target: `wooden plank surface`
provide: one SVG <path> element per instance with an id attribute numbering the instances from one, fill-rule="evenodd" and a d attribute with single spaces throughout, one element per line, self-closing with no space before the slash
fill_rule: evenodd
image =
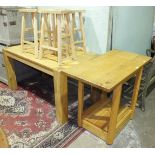
<path id="1" fill-rule="evenodd" d="M 142 66 L 152 59 L 151 58 L 146 56 L 137 54 L 135 53 L 116 50 L 111 51 L 106 53 L 107 54 L 98 55 L 90 53 L 82 53 L 82 52 L 77 54 L 77 61 L 66 61 L 62 66 L 58 66 L 58 63 L 49 59 L 44 58 L 40 60 L 35 58 L 33 54 L 27 53 L 28 52 L 23 53 L 21 49 L 21 48 L 20 44 L 19 46 L 15 46 L 4 49 L 9 53 L 12 54 L 21 59 L 27 60 L 36 64 L 54 71 L 55 70 L 60 70 L 67 75 L 81 81 L 91 85 L 102 89 L 108 92 L 112 91 L 115 86 L 123 82 L 133 74 Z M 29 51 L 29 52 L 34 49 L 30 48 L 26 50 Z"/>
<path id="2" fill-rule="evenodd" d="M 115 86 L 127 80 L 132 75 L 142 66 L 148 62 L 152 58 L 143 55 L 139 55 L 134 53 L 115 50 L 113 51 L 105 53 L 107 54 L 99 55 L 95 55 L 90 58 L 85 60 L 86 61 L 79 61 L 81 62 L 75 66 L 77 67 L 72 67 L 64 69 L 62 71 L 69 76 L 70 76 L 76 79 L 92 85 L 102 89 L 108 92 L 112 91 Z M 88 54 L 86 54 L 85 58 Z"/>
<path id="3" fill-rule="evenodd" d="M 40 67 L 44 68 L 50 71 L 59 71 L 62 67 L 58 66 L 58 63 L 56 61 L 50 60 L 53 59 L 53 55 L 49 56 L 50 55 L 47 55 L 48 59 L 47 58 L 37 59 L 36 59 L 34 54 L 32 53 L 34 53 L 34 49 L 29 45 L 25 45 L 25 52 L 22 52 L 22 49 L 20 45 L 16 46 L 14 46 L 7 48 L 4 49 L 4 50 L 8 56 L 25 64 L 40 70 Z M 66 63 L 63 67 L 64 69 L 64 67 L 68 67 L 68 63 L 67 61 Z M 72 63 L 74 64 L 75 63 L 71 61 L 70 63 L 69 61 L 70 65 Z"/>
<path id="4" fill-rule="evenodd" d="M 49 55 L 50 51 L 46 50 L 47 56 L 46 54 L 45 58 L 40 59 L 36 59 L 33 53 L 34 53 L 34 49 L 33 47 L 29 45 L 25 45 L 25 52 L 22 51 L 21 45 L 17 45 L 17 46 L 8 47 L 4 49 L 4 50 L 8 56 L 21 62 L 28 65 L 40 70 L 40 67 L 42 67 L 49 70 L 50 71 L 58 71 L 62 70 L 66 68 L 69 68 L 73 66 L 73 67 L 80 63 L 88 60 L 93 58 L 94 56 L 94 54 L 83 55 L 85 54 L 82 52 L 78 52 L 78 57 L 79 61 L 77 61 L 67 60 L 63 62 L 62 66 L 58 66 L 58 64 L 55 60 L 54 62 L 53 59 L 54 55 Z M 57 58 L 54 58 L 55 59 Z"/>

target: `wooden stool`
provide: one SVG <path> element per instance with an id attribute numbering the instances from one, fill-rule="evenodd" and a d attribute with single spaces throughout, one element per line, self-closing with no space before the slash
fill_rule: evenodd
<path id="1" fill-rule="evenodd" d="M 10 147 L 7 139 L 6 135 L 2 129 L 0 127 L 0 148 L 6 148 Z"/>
<path id="2" fill-rule="evenodd" d="M 79 80 L 78 87 L 78 125 L 86 129 L 102 139 L 106 141 L 107 144 L 112 144 L 114 139 L 121 130 L 130 119 L 132 119 L 135 109 L 135 107 L 137 99 L 141 78 L 143 68 L 140 68 L 136 73 L 136 77 L 131 104 L 130 108 L 129 106 L 121 106 L 120 103 L 121 98 L 122 86 L 123 83 L 118 84 L 113 90 L 113 94 L 112 99 L 107 97 L 104 93 L 103 95 L 104 96 L 90 107 L 83 111 L 84 97 L 84 83 L 80 81 Z"/>
<path id="3" fill-rule="evenodd" d="M 83 18 L 83 14 L 84 10 L 72 10 L 72 30 L 73 38 L 75 38 L 76 38 L 75 35 L 76 33 L 80 33 L 81 35 L 81 40 L 78 40 L 78 41 L 75 39 L 74 40 L 75 49 L 79 50 L 86 51 L 86 40 L 84 27 Z M 76 26 L 76 16 L 78 16 L 79 28 L 77 27 Z M 82 46 L 79 46 L 80 45 Z"/>
<path id="4" fill-rule="evenodd" d="M 22 20 L 21 35 L 21 45 L 24 53 L 25 49 L 24 51 L 24 44 L 27 44 L 33 46 L 35 50 L 35 54 L 34 52 L 36 58 L 38 58 L 38 28 L 37 13 L 37 9 L 19 9 L 19 12 L 23 13 L 22 14 Z M 33 31 L 34 37 L 34 42 L 26 41 L 25 38 L 25 32 L 30 32 Z M 32 26 L 31 28 L 27 28 L 26 25 L 26 16 L 27 14 L 31 14 L 32 18 Z"/>
<path id="5" fill-rule="evenodd" d="M 42 17 L 41 18 L 41 27 L 40 46 L 39 56 L 40 60 L 43 56 L 44 54 L 44 49 L 50 50 L 52 53 L 53 54 L 57 55 L 55 60 L 58 61 L 58 64 L 61 65 L 63 58 L 64 54 L 66 59 L 67 58 L 71 56 L 73 58 L 74 49 L 73 38 L 70 28 L 70 21 L 71 23 L 70 16 L 70 11 L 66 10 L 60 10 L 42 9 L 38 9 L 38 12 L 41 13 Z M 47 32 L 48 36 L 47 38 L 48 42 L 48 46 L 45 42 L 45 32 Z"/>

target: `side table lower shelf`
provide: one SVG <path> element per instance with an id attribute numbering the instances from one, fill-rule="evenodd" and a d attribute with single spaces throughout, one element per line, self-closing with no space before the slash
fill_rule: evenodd
<path id="1" fill-rule="evenodd" d="M 110 118 L 111 108 L 111 101 L 110 99 L 106 99 L 106 101 L 101 100 L 97 102 L 93 105 L 84 111 L 82 119 L 82 127 L 86 129 L 102 139 L 105 140 L 107 139 L 107 135 L 108 131 Z M 119 112 L 117 118 L 116 132 L 115 136 L 117 136 L 117 135 L 130 119 L 131 118 L 132 110 L 127 106 L 121 106 L 119 110 Z"/>

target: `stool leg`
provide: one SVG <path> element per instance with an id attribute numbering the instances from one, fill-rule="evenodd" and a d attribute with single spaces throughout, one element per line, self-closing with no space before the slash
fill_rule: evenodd
<path id="1" fill-rule="evenodd" d="M 108 128 L 107 140 L 107 144 L 112 144 L 116 133 L 116 129 L 117 119 L 118 112 L 120 103 L 120 99 L 122 90 L 122 84 L 119 85 L 115 88 L 113 92 L 112 105 L 110 116 L 109 129 Z"/>
<path id="2" fill-rule="evenodd" d="M 67 14 L 66 18 L 67 22 L 68 32 L 70 36 L 69 40 L 70 39 L 69 43 L 70 42 L 71 49 L 71 53 L 72 59 L 76 60 L 74 59 L 76 59 L 76 54 L 74 45 L 74 41 L 71 29 L 70 28 L 70 14 Z"/>
<path id="3" fill-rule="evenodd" d="M 55 49 L 57 46 L 57 33 L 56 30 L 57 32 L 56 28 L 56 24 L 55 19 L 56 21 L 56 15 L 54 13 L 52 16 L 52 23 L 53 37 L 53 42 Z"/>
<path id="4" fill-rule="evenodd" d="M 130 107 L 132 111 L 132 113 L 131 120 L 134 114 L 136 104 L 139 90 L 141 80 L 143 68 L 140 68 L 138 72 L 136 73 L 136 77 L 134 87 L 132 98 L 131 105 L 131 107 Z"/>
<path id="5" fill-rule="evenodd" d="M 79 12 L 80 26 L 81 32 L 81 36 L 82 36 L 81 40 L 83 40 L 83 48 L 85 52 L 86 50 L 86 41 L 84 28 L 83 19 L 82 12 Z"/>
<path id="6" fill-rule="evenodd" d="M 95 88 L 96 87 L 91 86 L 91 92 L 90 99 L 91 97 L 91 102 L 94 103 L 99 99 L 100 93 L 99 89 Z"/>
<path id="7" fill-rule="evenodd" d="M 51 35 L 50 30 L 51 32 L 50 27 L 50 25 L 48 21 L 48 14 L 45 14 L 44 18 L 45 16 L 45 23 L 47 31 L 48 37 L 48 45 L 51 46 L 52 46 L 51 39 Z"/>
<path id="8" fill-rule="evenodd" d="M 69 33 L 69 37 L 67 37 L 68 46 L 67 47 L 67 52 L 66 50 L 67 57 L 71 56 L 69 55 L 72 54 L 72 48 L 71 35 L 69 27 L 70 22 L 69 15 L 70 14 L 66 14 L 65 17 L 65 28 L 66 26 L 65 31 L 67 32 L 64 32 L 68 35 Z"/>
<path id="9" fill-rule="evenodd" d="M 42 46 L 44 42 L 44 15 L 42 15 L 41 20 L 41 26 L 40 39 L 40 44 L 39 55 L 39 59 L 41 59 L 43 55 L 43 50 Z"/>
<path id="10" fill-rule="evenodd" d="M 37 18 L 37 14 L 36 13 L 32 13 L 32 17 L 33 21 L 32 19 L 33 23 L 33 27 L 34 39 L 34 43 L 35 53 L 35 57 L 38 58 L 38 49 L 39 51 L 38 46 L 38 27 Z"/>
<path id="11" fill-rule="evenodd" d="M 62 61 L 62 36 L 61 23 L 61 15 L 57 15 L 57 35 L 58 39 L 57 43 L 58 49 L 58 65 L 61 65 Z"/>
<path id="12" fill-rule="evenodd" d="M 83 111 L 84 97 L 84 84 L 83 83 L 79 81 L 78 84 L 78 126 L 81 127 L 82 127 L 82 117 Z"/>
<path id="13" fill-rule="evenodd" d="M 25 27 L 25 14 L 23 12 L 22 16 L 22 20 L 21 29 L 21 45 L 23 51 L 24 49 L 24 41 Z"/>
<path id="14" fill-rule="evenodd" d="M 64 33 L 64 38 L 62 35 L 63 39 L 63 43 L 65 43 L 65 47 L 64 47 L 63 51 L 65 51 L 65 55 L 67 59 L 69 56 L 69 54 L 70 46 L 68 42 L 69 42 L 69 37 L 66 37 L 66 33 L 68 36 L 69 32 L 69 29 L 67 21 L 67 16 L 68 15 L 64 14 L 62 16 L 62 27 L 64 28 L 62 32 Z"/>

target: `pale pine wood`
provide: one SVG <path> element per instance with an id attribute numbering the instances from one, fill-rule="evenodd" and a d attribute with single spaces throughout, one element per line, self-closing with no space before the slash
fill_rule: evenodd
<path id="1" fill-rule="evenodd" d="M 101 100 L 100 102 L 95 103 L 92 107 L 91 109 L 91 107 L 89 108 L 88 109 L 85 113 L 84 111 L 83 119 L 91 123 L 101 129 L 105 131 L 106 132 L 107 132 L 109 125 L 110 116 L 111 104 L 110 100 L 106 100 L 106 101 Z M 98 103 L 99 103 L 100 103 L 99 106 Z M 97 104 L 98 106 L 97 108 Z"/>
<path id="2" fill-rule="evenodd" d="M 95 88 L 96 87 L 91 87 L 91 102 L 94 103 L 96 102 L 99 97 L 100 94 L 99 89 Z"/>
<path id="3" fill-rule="evenodd" d="M 80 28 L 82 32 L 82 42 L 83 44 L 82 43 L 84 51 L 86 51 L 86 40 L 84 28 L 83 19 L 82 12 L 80 10 L 79 14 L 80 24 Z"/>
<path id="4" fill-rule="evenodd" d="M 67 21 L 67 26 L 69 31 L 70 39 L 71 53 L 71 55 L 72 59 L 76 60 L 77 56 L 76 58 L 76 53 L 74 43 L 74 39 L 72 33 L 72 29 L 70 27 L 71 23 L 70 14 L 68 14 L 66 18 L 68 19 L 66 19 Z"/>
<path id="5" fill-rule="evenodd" d="M 45 21 L 44 16 L 43 14 L 41 17 L 41 24 L 40 37 L 40 47 L 39 54 L 39 58 L 40 60 L 43 56 L 43 48 L 42 47 L 44 43 L 44 36 L 45 38 L 44 33 L 45 26 L 44 23 L 45 22 L 44 19 Z"/>
<path id="6" fill-rule="evenodd" d="M 125 108 L 123 109 L 119 112 L 119 108 L 121 93 L 122 85 L 119 85 L 114 89 L 112 102 L 108 99 L 106 99 L 103 103 L 103 100 L 101 100 L 93 105 L 93 106 L 89 108 L 84 112 L 83 117 L 83 121 L 84 119 L 82 126 L 84 127 L 95 134 L 96 135 L 101 137 L 99 138 L 105 139 L 108 144 L 112 144 L 115 136 L 116 136 L 116 134 L 117 128 L 119 129 L 122 128 L 122 122 L 126 122 L 125 116 L 130 116 L 127 114 L 125 114 L 126 110 Z M 96 133 L 99 131 L 95 129 L 97 128 L 104 131 L 103 132 L 107 134 L 105 135 L 106 134 Z M 91 129 L 89 124 L 87 127 L 88 121 L 90 125 L 91 123 Z M 119 125 L 116 124 L 119 123 Z M 115 126 L 119 126 L 117 127 Z M 95 125 L 95 128 L 94 127 Z"/>
<path id="7" fill-rule="evenodd" d="M 137 100 L 139 89 L 142 75 L 143 69 L 143 67 L 141 67 L 138 71 L 136 75 L 136 77 L 134 87 L 132 98 L 131 103 L 132 116 L 133 118 L 134 113 Z"/>
<path id="8" fill-rule="evenodd" d="M 36 13 L 32 13 L 32 14 L 33 23 L 32 21 L 33 25 L 34 32 L 33 30 L 34 34 L 34 43 L 35 53 L 34 53 L 36 58 L 38 58 L 38 53 L 39 55 L 38 51 L 39 47 L 38 42 L 38 28 L 37 17 Z"/>
<path id="9" fill-rule="evenodd" d="M 4 55 L 4 61 L 6 68 L 8 80 L 8 85 L 10 89 L 15 90 L 17 89 L 17 84 L 15 72 L 11 59 L 8 57 L 7 56 L 5 50 L 6 49 L 3 49 L 4 51 L 3 57 Z"/>
<path id="10" fill-rule="evenodd" d="M 62 35 L 61 26 L 61 15 L 57 15 L 57 34 L 58 38 L 57 36 L 58 40 L 57 45 L 58 43 L 57 47 L 58 45 L 58 65 L 61 65 L 62 61 L 62 42 L 61 33 Z"/>
<path id="11" fill-rule="evenodd" d="M 51 47 L 46 45 L 43 45 L 40 47 L 51 50 L 58 51 L 58 48 Z"/>
<path id="12" fill-rule="evenodd" d="M 99 137 L 104 140 L 108 139 L 107 138 L 107 132 L 105 131 L 93 124 L 88 121 L 87 122 L 84 118 L 82 121 L 83 126 L 82 124 L 82 127 L 86 129 L 95 135 Z"/>
<path id="13" fill-rule="evenodd" d="M 97 111 L 100 111 L 102 109 L 100 108 L 107 107 L 105 108 L 109 107 L 109 106 L 111 102 L 111 100 L 109 99 L 103 100 L 101 99 L 95 102 L 94 103 L 93 105 L 88 108 L 84 111 L 83 112 L 83 116 L 86 117 L 87 117 L 88 120 L 88 117 Z"/>
<path id="14" fill-rule="evenodd" d="M 116 50 L 112 50 L 114 51 L 110 51 L 105 54 L 101 55 L 97 55 L 85 54 L 82 58 L 78 56 L 77 60 L 80 62 L 76 65 L 75 64 L 76 69 L 72 67 L 70 67 L 63 69 L 63 72 L 69 76 L 75 78 L 93 86 L 103 90 L 106 92 L 111 92 L 114 88 L 116 86 L 121 83 L 123 83 L 133 75 L 140 67 L 144 65 L 149 61 L 151 60 L 151 58 L 146 56 L 128 52 Z M 85 59 L 83 62 L 83 58 L 84 58 Z"/>
<path id="15" fill-rule="evenodd" d="M 62 39 L 64 40 L 65 38 L 66 42 L 65 44 L 62 44 L 62 47 L 64 47 L 66 58 L 69 58 L 70 50 L 70 44 L 71 44 L 70 40 L 70 36 L 69 23 L 69 19 L 68 21 L 69 17 L 68 14 L 64 14 L 62 20 L 63 21 L 62 24 L 64 27 L 64 33 L 62 33 Z"/>
<path id="16" fill-rule="evenodd" d="M 24 41 L 25 27 L 25 16 L 26 15 L 22 14 L 22 18 L 21 31 L 21 44 L 23 50 L 24 48 Z"/>
<path id="17" fill-rule="evenodd" d="M 24 40 L 23 42 L 30 45 L 35 46 L 33 42 L 27 41 Z"/>
<path id="18" fill-rule="evenodd" d="M 41 13 L 46 14 L 44 13 L 49 14 L 56 14 L 60 15 L 70 12 L 70 10 L 68 9 L 51 9 L 43 8 L 39 8 L 38 11 L 38 13 Z"/>
<path id="19" fill-rule="evenodd" d="M 84 28 L 83 17 L 82 12 L 83 14 L 83 10 L 72 10 L 72 31 L 73 41 L 74 39 L 75 32 L 76 33 L 81 33 L 81 40 L 77 41 L 74 41 L 74 43 L 75 49 L 81 50 L 85 52 L 86 50 L 86 40 Z M 75 21 L 76 14 L 78 15 L 78 19 L 80 26 L 78 29 L 76 26 L 76 19 Z M 76 45 L 81 44 L 82 46 L 80 49 L 79 46 Z M 74 53 L 75 55 L 76 58 L 76 53 Z"/>
<path id="20" fill-rule="evenodd" d="M 91 99 L 91 102 L 94 103 L 99 99 L 107 99 L 107 93 L 97 88 L 93 87 L 91 87 L 91 97 L 90 95 Z"/>
<path id="21" fill-rule="evenodd" d="M 34 49 L 34 54 L 37 59 L 39 57 L 39 53 L 38 48 L 39 48 L 38 41 L 38 28 L 37 13 L 37 9 L 19 9 L 20 10 L 18 11 L 22 13 L 22 17 L 21 32 L 21 44 L 23 51 L 24 52 L 25 52 L 25 48 L 24 44 L 28 44 L 33 46 L 35 50 Z M 25 18 L 26 14 L 27 14 L 30 13 L 32 18 L 32 28 L 26 28 L 26 22 Z M 34 37 L 34 43 L 29 41 L 26 41 L 25 38 L 25 32 L 30 32 L 28 31 L 33 31 Z"/>
<path id="22" fill-rule="evenodd" d="M 7 137 L 4 131 L 4 129 L 3 131 L 0 127 L 0 148 L 9 148 L 10 146 L 9 145 L 9 141 L 8 143 Z"/>
<path id="23" fill-rule="evenodd" d="M 84 97 L 84 84 L 83 83 L 79 81 L 78 84 L 78 126 L 80 126 L 81 128 L 82 124 L 82 117 L 83 111 Z"/>
<path id="24" fill-rule="evenodd" d="M 45 24 L 48 34 L 47 32 L 48 38 L 48 45 L 51 46 L 52 46 L 51 39 L 51 32 L 50 25 L 48 19 L 48 14 L 43 14 L 45 22 Z M 44 33 L 45 33 L 45 32 L 44 31 Z"/>
<path id="25" fill-rule="evenodd" d="M 74 41 L 74 37 L 76 36 L 74 36 L 76 24 L 75 19 L 75 13 L 72 13 L 71 17 L 72 15 L 72 23 L 71 21 L 72 25 L 72 30 L 71 28 L 72 33 L 71 38 L 72 42 L 73 46 L 72 44 L 73 48 L 73 59 L 77 59 L 77 53 L 75 49 Z"/>
<path id="26" fill-rule="evenodd" d="M 114 90 L 113 95 L 112 102 L 107 98 L 103 100 L 103 99 L 99 101 L 83 112 L 83 114 L 80 118 L 82 122 L 82 127 L 83 127 L 91 132 L 97 136 L 99 136 L 101 139 L 106 140 L 107 144 L 112 144 L 114 139 L 116 136 L 130 119 L 131 118 L 132 110 L 128 107 L 127 106 L 123 107 L 119 110 L 120 100 L 121 95 L 122 85 L 118 85 Z M 83 104 L 82 99 L 82 98 L 83 97 L 79 98 L 80 102 L 78 102 Z M 79 89 L 79 94 L 81 90 L 82 89 Z"/>
<path id="27" fill-rule="evenodd" d="M 87 109 L 83 112 L 82 123 L 82 127 L 83 127 L 91 132 L 102 139 L 106 141 L 107 141 L 108 132 L 109 128 L 109 124 L 111 116 L 111 109 L 112 103 L 110 99 L 105 99 L 107 100 L 100 100 L 92 105 L 92 106 Z M 127 123 L 130 119 L 132 111 L 131 112 L 130 108 L 126 106 L 122 106 L 119 110 L 118 112 L 118 116 L 116 117 L 117 121 L 116 120 L 117 124 L 116 125 L 114 137 L 116 137 L 116 136 Z"/>
<path id="28" fill-rule="evenodd" d="M 53 43 L 54 47 L 57 47 L 57 32 L 56 19 L 56 15 L 54 13 L 52 16 L 52 23 L 53 37 Z"/>
<path id="29" fill-rule="evenodd" d="M 71 57 L 70 55 L 72 55 L 72 51 L 74 51 L 73 41 L 70 28 L 70 15 L 69 11 L 65 10 L 62 10 L 62 14 L 57 13 L 57 10 L 54 14 L 54 10 L 50 12 L 50 10 L 48 13 L 48 9 L 46 13 L 44 12 L 45 10 L 42 11 L 38 11 L 43 14 L 42 15 L 44 19 L 44 23 L 42 22 L 41 26 L 43 24 L 49 25 L 47 29 L 47 30 L 41 28 L 41 36 L 42 40 L 44 40 L 43 34 L 43 30 L 45 34 L 45 32 L 48 32 L 48 42 L 51 42 L 52 39 L 52 44 L 50 44 L 47 46 L 44 41 L 41 41 L 40 42 L 40 49 L 41 47 L 40 54 L 40 59 L 44 57 L 46 53 L 43 52 L 43 49 L 46 49 L 51 50 L 51 54 L 57 56 L 58 65 L 61 65 L 64 60 Z M 50 19 L 44 16 L 50 16 Z"/>
<path id="30" fill-rule="evenodd" d="M 32 28 L 25 28 L 25 32 L 31 31 L 35 30 Z"/>
<path id="31" fill-rule="evenodd" d="M 125 128 L 125 126 L 131 118 L 132 111 L 131 111 L 129 107 L 124 107 L 120 109 L 119 112 L 117 119 L 117 123 L 116 127 L 115 138 L 117 135 L 121 130 L 121 128 L 122 130 L 124 126 Z"/>
<path id="32" fill-rule="evenodd" d="M 80 44 L 84 42 L 85 41 L 82 40 L 74 42 L 74 44 Z"/>
<path id="33" fill-rule="evenodd" d="M 112 144 L 116 133 L 115 130 L 116 132 L 117 118 L 118 113 L 120 102 L 121 93 L 122 89 L 122 85 L 121 84 L 119 85 L 114 89 L 113 93 L 112 104 L 110 116 L 109 129 L 108 128 L 107 142 L 108 144 Z"/>
<path id="34" fill-rule="evenodd" d="M 102 100 L 107 99 L 107 93 L 104 91 L 102 91 L 101 94 L 101 98 Z"/>
<path id="35" fill-rule="evenodd" d="M 15 73 L 12 65 L 10 60 L 13 59 L 23 63 L 27 65 L 43 72 L 54 77 L 55 101 L 56 109 L 56 113 L 57 121 L 60 123 L 65 123 L 68 119 L 68 114 L 67 90 L 67 77 L 62 74 L 59 71 L 59 67 L 56 61 L 55 61 L 48 59 L 43 58 L 42 60 L 38 59 L 36 59 L 34 55 L 30 53 L 23 53 L 22 50 L 21 46 L 13 46 L 15 47 L 10 47 L 10 52 L 7 50 L 4 51 L 5 58 L 5 62 L 8 75 L 9 87 L 12 89 L 16 89 L 17 87 L 17 83 Z M 31 49 L 29 50 L 33 50 L 35 49 Z M 14 48 L 15 50 L 15 51 L 13 50 Z"/>
<path id="36" fill-rule="evenodd" d="M 62 74 L 59 72 L 54 72 L 54 88 L 56 109 L 56 115 L 57 121 L 58 121 L 63 124 L 64 123 L 68 121 L 68 102 L 67 87 L 67 77 Z"/>
<path id="37" fill-rule="evenodd" d="M 37 9 L 33 8 L 35 9 L 29 8 L 22 8 L 24 9 L 19 9 L 19 12 L 24 13 L 36 13 L 37 11 Z"/>
<path id="38" fill-rule="evenodd" d="M 56 92 L 60 93 L 55 94 L 57 110 L 57 118 L 61 123 L 67 121 L 68 115 L 66 96 L 67 94 L 67 82 L 66 77 L 60 78 L 62 74 L 64 76 L 66 75 L 73 78 L 96 87 L 108 92 L 112 91 L 118 84 L 123 83 L 130 77 L 135 75 L 144 64 L 151 60 L 151 58 L 141 55 L 115 50 L 99 56 L 94 54 L 79 52 L 77 53 L 77 57 L 78 63 L 73 63 L 72 61 L 64 63 L 61 67 L 58 64 L 58 63 L 52 60 L 44 58 L 40 60 L 41 59 L 36 59 L 34 55 L 30 53 L 23 53 L 21 46 L 15 46 L 6 48 L 4 52 L 6 57 L 10 59 L 14 59 L 37 69 L 55 77 L 55 86 Z M 124 122 L 128 122 L 126 121 L 130 118 L 126 116 L 126 120 L 120 119 L 120 124 L 118 128 L 116 124 L 115 132 L 124 126 Z M 14 82 L 10 81 L 10 87 L 14 88 L 14 84 L 16 81 L 15 77 L 12 73 L 7 77 L 12 78 Z M 104 75 L 108 80 L 108 84 L 103 81 Z M 34 49 L 28 47 L 28 51 L 33 53 Z M 10 70 L 9 66 L 13 64 L 8 65 L 7 63 L 6 68 Z M 58 70 L 60 75 L 57 75 Z M 8 73 L 11 73 L 11 71 L 8 71 Z M 119 111 L 117 121 L 119 117 Z"/>
<path id="39" fill-rule="evenodd" d="M 82 9 L 70 9 L 71 12 L 74 13 L 78 12 L 79 14 L 79 12 L 84 13 L 86 11 Z"/>

